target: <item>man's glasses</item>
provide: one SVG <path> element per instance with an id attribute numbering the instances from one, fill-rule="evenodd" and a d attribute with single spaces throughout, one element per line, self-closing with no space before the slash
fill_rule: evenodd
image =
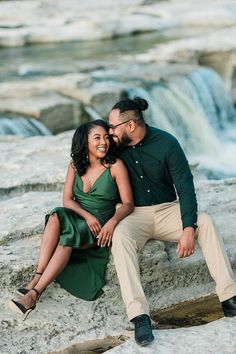
<path id="1" fill-rule="evenodd" d="M 132 119 L 128 119 L 130 120 L 127 120 L 118 124 L 115 125 L 111 124 L 107 124 L 109 125 L 109 129 L 110 127 L 113 131 L 114 130 L 119 126 L 124 124 L 130 121 Z"/>

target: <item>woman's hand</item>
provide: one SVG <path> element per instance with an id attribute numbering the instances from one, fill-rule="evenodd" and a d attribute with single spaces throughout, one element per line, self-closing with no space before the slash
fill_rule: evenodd
<path id="1" fill-rule="evenodd" d="M 92 214 L 88 214 L 90 215 L 86 216 L 85 220 L 90 230 L 95 237 L 97 237 L 99 234 L 102 228 L 100 223 L 98 219 L 94 216 Z"/>
<path id="2" fill-rule="evenodd" d="M 117 222 L 111 219 L 110 219 L 102 228 L 98 236 L 97 237 L 97 242 L 98 246 L 105 247 L 106 245 L 110 246 L 111 245 L 113 233 L 116 226 Z"/>

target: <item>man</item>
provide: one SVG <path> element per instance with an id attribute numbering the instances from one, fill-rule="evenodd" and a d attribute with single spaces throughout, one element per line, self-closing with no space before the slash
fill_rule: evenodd
<path id="1" fill-rule="evenodd" d="M 127 99 L 119 102 L 113 107 L 109 116 L 110 133 L 116 143 L 121 149 L 121 157 L 127 166 L 134 194 L 135 206 L 134 212 L 119 223 L 114 232 L 112 243 L 112 252 L 117 273 L 121 288 L 122 297 L 125 304 L 129 320 L 135 324 L 135 340 L 140 345 L 146 345 L 154 340 L 149 313 L 149 307 L 141 285 L 137 252 L 141 250 L 149 239 L 177 242 L 177 248 L 178 256 L 182 258 L 191 256 L 195 249 L 195 238 L 199 242 L 210 273 L 216 283 L 216 292 L 221 302 L 225 316 L 236 316 L 236 284 L 233 279 L 233 273 L 221 239 L 217 234 L 210 216 L 204 213 L 197 215 L 197 204 L 192 175 L 185 155 L 177 140 L 171 135 L 161 130 L 148 126 L 144 121 L 142 113 L 148 106 L 147 101 L 137 97 L 133 100 Z"/>

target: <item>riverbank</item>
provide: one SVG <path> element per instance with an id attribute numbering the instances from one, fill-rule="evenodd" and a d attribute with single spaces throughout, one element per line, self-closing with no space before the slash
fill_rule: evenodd
<path id="1" fill-rule="evenodd" d="M 124 335 L 130 326 L 126 316 L 112 259 L 109 262 L 107 274 L 107 284 L 101 297 L 93 302 L 87 302 L 76 298 L 67 293 L 56 284 L 52 284 L 42 296 L 36 308 L 25 322 L 8 309 L 8 303 L 11 298 L 16 296 L 16 288 L 25 283 L 34 273 L 43 226 L 44 215 L 49 210 L 63 202 L 61 192 L 69 159 L 69 148 L 72 132 L 67 132 L 56 136 L 23 138 L 15 137 L 4 139 L 0 142 L 1 156 L 0 166 L 1 172 L 0 183 L 2 187 L 0 205 L 1 210 L 0 223 L 5 226 L 0 231 L 1 247 L 0 274 L 0 284 L 2 289 L 0 323 L 1 336 L 0 352 L 11 354 L 34 351 L 40 354 L 55 350 L 88 340 Z M 175 245 L 151 240 L 140 255 L 142 282 L 150 304 L 152 314 L 157 314 L 160 309 L 184 301 L 196 299 L 204 295 L 214 293 L 214 285 L 198 247 L 193 257 L 181 260 L 176 258 Z M 232 265 L 236 270 L 236 256 L 235 237 L 236 221 L 235 217 L 236 209 L 235 203 L 236 183 L 235 178 L 221 181 L 196 181 L 200 210 L 209 212 L 213 217 L 225 242 Z M 219 322 L 225 327 L 228 320 L 230 334 L 232 319 Z M 173 336 L 172 329 L 163 336 Z"/>

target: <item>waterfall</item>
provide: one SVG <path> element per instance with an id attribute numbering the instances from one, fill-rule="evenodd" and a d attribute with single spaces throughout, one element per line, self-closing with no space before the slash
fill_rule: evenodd
<path id="1" fill-rule="evenodd" d="M 144 113 L 146 120 L 149 124 L 169 132 L 179 140 L 185 151 L 190 158 L 196 158 L 200 163 L 202 170 L 209 168 L 214 169 L 222 176 L 219 171 L 224 169 L 228 170 L 230 175 L 236 175 L 236 162 L 233 156 L 236 154 L 236 131 L 235 127 L 236 123 L 236 112 L 231 98 L 218 74 L 211 69 L 200 67 L 185 75 L 176 75 L 163 79 L 158 82 L 144 83 L 143 87 L 130 87 L 127 91 L 129 97 L 139 96 L 144 98 L 149 102 L 149 107 L 148 111 Z M 224 176 L 228 176 L 226 171 Z M 211 176 L 215 177 L 214 172 Z"/>
<path id="2" fill-rule="evenodd" d="M 236 114 L 233 106 L 233 102 L 231 96 L 227 91 L 223 81 L 215 71 L 209 68 L 201 68 L 191 72 L 190 74 L 186 76 L 178 77 L 175 81 L 180 88 L 181 86 L 181 91 L 185 93 L 205 115 L 210 124 L 214 127 L 215 131 L 219 134 L 223 130 L 229 129 L 236 120 Z"/>
<path id="3" fill-rule="evenodd" d="M 90 106 L 86 105 L 85 107 L 84 105 L 84 109 L 86 113 L 87 113 L 91 120 L 93 120 L 102 119 L 102 118 L 94 108 Z"/>
<path id="4" fill-rule="evenodd" d="M 10 117 L 12 118 L 4 117 L 0 117 L 0 135 L 20 135 L 24 136 L 45 135 L 51 135 L 51 132 L 39 121 L 32 118 L 27 119 L 22 117 Z"/>
<path id="5" fill-rule="evenodd" d="M 175 136 L 180 142 L 186 152 L 190 154 L 211 152 L 213 154 L 217 153 L 220 148 L 220 145 L 212 127 L 209 125 L 205 116 L 201 110 L 196 110 L 196 107 L 193 101 L 180 90 L 178 86 L 171 83 L 171 88 L 165 84 L 161 83 L 155 85 L 144 95 L 142 94 L 144 90 L 136 89 L 130 89 L 128 93 L 132 96 L 136 95 L 145 98 L 149 103 L 149 113 L 147 120 L 149 124 L 167 131 Z"/>

